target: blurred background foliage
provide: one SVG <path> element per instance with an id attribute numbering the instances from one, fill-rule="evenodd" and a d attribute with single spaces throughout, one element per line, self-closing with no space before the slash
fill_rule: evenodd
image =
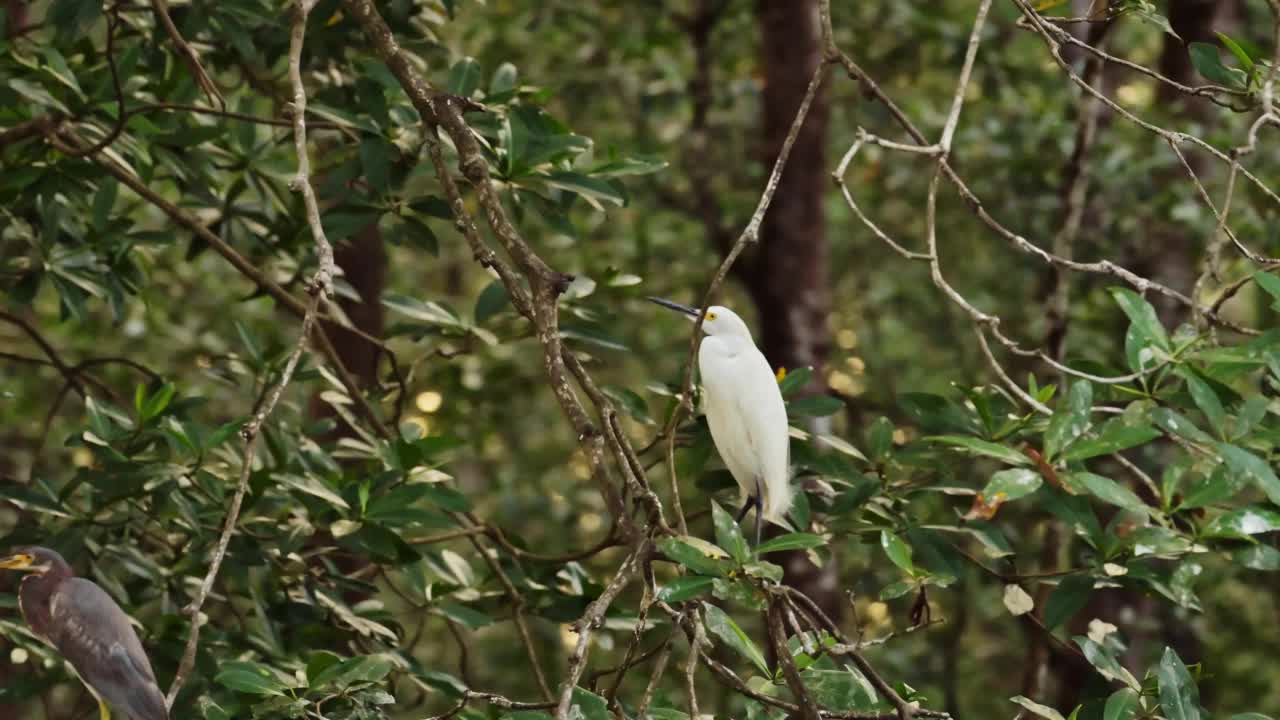
<path id="1" fill-rule="evenodd" d="M 859 131 L 909 142 L 873 91 L 831 68 L 757 246 L 747 249 L 718 298 L 747 317 L 772 362 L 785 369 L 793 426 L 834 441 L 792 444 L 814 547 L 785 556 L 788 579 L 836 617 L 847 635 L 870 640 L 924 625 L 867 651 L 882 676 L 957 717 L 1012 717 L 1014 695 L 1093 719 L 1124 684 L 1093 670 L 1119 661 L 1133 673 L 1147 712 L 1178 719 L 1280 709 L 1275 654 L 1280 487 L 1273 470 L 1280 341 L 1236 333 L 1153 291 L 1145 299 L 1104 274 L 1057 273 L 992 232 L 944 182 L 937 212 L 939 263 L 954 287 L 1017 341 L 1098 376 L 1141 375 L 1124 383 L 1089 383 L 991 343 L 1011 381 L 1053 411 L 1046 420 L 992 374 L 967 315 L 932 283 L 929 264 L 903 259 L 859 222 L 829 177 Z M 513 617 L 527 615 L 531 647 L 552 690 L 577 639 L 569 629 L 627 556 L 625 546 L 583 554 L 609 537 L 615 524 L 546 382 L 538 340 L 456 229 L 411 103 L 338 0 L 321 0 L 311 14 L 303 59 L 315 184 L 338 256 L 341 323 L 385 340 L 394 357 L 332 323 L 335 348 L 394 437 L 381 438 L 322 355 L 308 355 L 260 444 L 244 512 L 210 602 L 195 672 L 179 697 L 175 717 L 420 717 L 452 707 L 464 687 L 537 702 L 543 698 Z M 58 0 L 7 3 L 0 68 L 0 482 L 2 544 L 48 543 L 106 588 L 136 617 L 164 688 L 173 676 L 189 626 L 180 613 L 205 570 L 241 465 L 236 432 L 274 380 L 299 331 L 297 317 L 228 261 L 230 255 L 297 297 L 316 266 L 294 174 L 287 71 L 289 8 L 261 0 L 171 2 L 170 13 L 221 97 L 203 87 L 150 4 Z M 609 397 L 670 513 L 661 431 L 681 382 L 689 325 L 642 301 L 649 294 L 695 303 L 754 208 L 807 78 L 822 57 L 815 2 L 390 1 L 378 8 L 431 85 L 484 106 L 467 114 L 517 229 L 552 267 L 575 277 L 560 300 L 563 337 Z M 1035 245 L 1088 262 L 1107 259 L 1209 306 L 1222 297 L 1221 319 L 1265 332 L 1274 326 L 1280 285 L 1229 244 L 1204 282 L 1218 223 L 1186 168 L 1221 209 L 1230 166 L 1185 143 L 1186 167 L 1163 138 L 1084 98 L 1023 19 L 1019 3 L 997 1 L 990 12 L 949 161 L 994 218 Z M 1113 101 L 1147 121 L 1231 150 L 1260 115 L 1276 19 L 1262 0 L 1040 3 L 1045 16 L 1095 18 L 1067 28 L 1083 40 L 1205 93 L 1193 96 L 1068 45 L 1064 59 Z M 931 139 L 945 123 L 977 3 L 834 2 L 834 39 Z M 22 629 L 11 579 L 0 596 L 0 703 L 12 717 L 78 718 L 91 704 L 63 668 Z M 923 253 L 930 159 L 866 145 L 844 178 L 860 207 L 897 242 Z M 717 541 L 706 493 L 736 504 L 701 422 L 682 425 L 676 457 L 691 535 Z M 1280 254 L 1276 196 L 1237 176 L 1227 225 L 1260 258 Z M 643 598 L 634 586 L 615 603 L 594 643 L 587 685 L 603 695 L 630 644 Z M 713 607 L 723 607 L 761 649 L 770 645 L 740 572 L 705 610 L 720 660 L 750 678 L 751 654 L 716 633 Z M 831 664 L 804 670 L 833 708 L 889 711 Z M 728 717 L 775 716 L 701 673 L 702 711 Z M 682 632 L 652 705 L 655 718 L 685 712 Z M 1270 128 L 1243 165 L 1272 186 L 1278 159 Z M 631 714 L 649 679 L 650 663 L 624 674 L 618 696 Z M 639 647 L 655 648 L 673 628 L 654 611 Z M 1078 232 L 1062 241 L 1078 178 L 1085 178 Z M 178 224 L 157 203 L 170 203 L 223 245 Z M 1154 709 L 1200 683 L 1191 710 Z M 712 599 L 710 583 L 687 585 L 690 604 Z M 658 563 L 658 585 L 676 583 L 672 563 Z M 1078 158 L 1087 112 L 1097 128 Z M 124 186 L 110 164 L 154 196 Z"/>

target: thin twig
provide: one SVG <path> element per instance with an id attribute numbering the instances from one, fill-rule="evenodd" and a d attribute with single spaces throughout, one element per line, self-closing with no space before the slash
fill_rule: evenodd
<path id="1" fill-rule="evenodd" d="M 215 83 L 201 65 L 197 52 L 183 37 L 170 17 L 168 5 L 166 0 L 152 0 L 152 6 L 159 21 L 174 44 L 201 89 L 225 111 L 226 101 Z"/>
<path id="2" fill-rule="evenodd" d="M 262 427 L 282 396 L 296 369 L 316 321 L 320 307 L 329 292 L 334 271 L 332 251 L 322 230 L 319 213 L 308 213 L 308 221 L 311 225 L 319 266 L 307 289 L 311 296 L 303 315 L 299 336 L 288 358 L 278 381 L 256 412 L 240 432 L 244 443 L 239 480 L 208 570 L 194 599 L 183 611 L 191 620 L 191 631 L 180 663 L 166 698 L 166 706 L 171 709 L 194 664 L 199 641 L 201 609 L 208 597 L 223 561 L 249 485 L 256 445 Z M 296 70 L 305 37 L 305 24 L 309 0 L 298 0 L 298 10 L 295 14 L 290 46 L 290 67 Z M 294 184 L 299 189 L 310 189 L 308 155 L 305 143 L 305 128 L 299 112 L 295 120 L 295 134 L 301 136 L 296 145 L 298 152 L 298 174 Z M 305 106 L 305 91 L 299 74 L 292 72 L 295 100 Z"/>

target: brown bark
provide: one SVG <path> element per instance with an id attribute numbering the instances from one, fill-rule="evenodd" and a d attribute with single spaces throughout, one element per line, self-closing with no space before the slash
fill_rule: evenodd
<path id="1" fill-rule="evenodd" d="M 745 273 L 747 289 L 759 312 L 762 350 L 773 366 L 791 368 L 813 366 L 816 371 L 808 392 L 825 392 L 822 370 L 832 344 L 827 322 L 831 306 L 823 201 L 829 185 L 825 146 L 830 103 L 825 83 L 814 99 L 807 119 L 798 136 L 761 229 L 760 242 Z M 769 168 L 777 158 L 812 76 L 824 57 L 817 0 L 760 0 L 756 10 L 762 34 L 763 94 L 763 165 Z M 819 569 L 800 551 L 782 557 L 787 583 L 805 593 L 833 618 L 840 618 L 843 605 L 835 562 Z"/>
<path id="2" fill-rule="evenodd" d="M 1219 43 L 1213 31 L 1221 29 L 1234 13 L 1233 3 L 1225 0 L 1169 0 L 1168 17 L 1171 26 L 1181 39 L 1165 34 L 1158 69 L 1164 75 L 1182 84 L 1197 85 L 1207 81 L 1199 77 L 1191 63 L 1188 45 L 1193 42 Z M 1184 224 L 1157 218 L 1142 247 L 1136 248 L 1136 271 L 1172 288 L 1188 294 L 1192 291 L 1198 269 L 1197 265 L 1204 240 L 1201 236 L 1189 234 Z M 1162 105 L 1179 116 L 1183 124 L 1189 121 L 1207 122 L 1212 114 L 1213 106 L 1204 98 L 1186 96 L 1165 84 L 1158 84 L 1157 97 Z M 1164 324 L 1171 326 L 1185 320 L 1185 309 L 1166 298 L 1151 298 Z M 1205 170 L 1205 156 L 1190 151 L 1187 156 L 1189 165 L 1198 175 Z M 1176 167 L 1159 185 L 1190 182 L 1182 168 Z M 1186 192 L 1195 192 L 1188 184 Z"/>
<path id="3" fill-rule="evenodd" d="M 380 299 L 386 282 L 387 265 L 386 250 L 377 225 L 370 225 L 334 249 L 335 264 L 342 269 L 344 276 L 361 300 L 339 299 L 338 304 L 355 327 L 373 337 L 381 337 L 384 329 L 384 312 Z M 379 348 L 352 332 L 332 323 L 324 323 L 324 330 L 332 340 L 337 355 L 364 389 L 378 384 Z M 333 434 L 338 437 L 352 435 L 352 430 L 318 394 L 311 399 L 310 412 L 313 417 L 334 417 L 339 423 Z M 344 573 L 354 573 L 369 563 L 363 558 L 343 557 L 336 561 Z M 348 592 L 343 597 L 351 605 L 367 598 L 364 594 Z"/>
<path id="4" fill-rule="evenodd" d="M 384 327 L 384 311 L 380 300 L 386 279 L 386 253 L 381 235 L 376 225 L 370 225 L 348 240 L 335 246 L 335 263 L 342 269 L 344 277 L 360 297 L 359 301 L 340 299 L 338 304 L 356 328 L 373 337 L 381 337 Z M 378 384 L 379 348 L 352 332 L 332 323 L 324 323 L 324 329 L 332 340 L 338 356 L 365 389 Z M 311 412 L 314 416 L 323 417 L 331 415 L 333 411 L 317 397 L 312 400 Z"/>

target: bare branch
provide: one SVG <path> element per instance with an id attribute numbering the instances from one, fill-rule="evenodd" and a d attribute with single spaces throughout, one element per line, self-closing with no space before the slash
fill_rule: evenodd
<path id="1" fill-rule="evenodd" d="M 191 631 L 176 673 L 166 698 L 166 706 L 171 709 L 195 662 L 201 626 L 200 615 L 222 564 L 248 488 L 258 438 L 262 427 L 276 406 L 294 374 L 318 316 L 320 306 L 327 298 L 334 272 L 333 254 L 324 235 L 308 176 L 309 161 L 305 140 L 305 127 L 300 110 L 295 116 L 295 133 L 298 156 L 298 176 L 294 184 L 308 196 L 308 220 L 312 228 L 319 266 L 307 290 L 311 296 L 303 315 L 299 336 L 273 389 L 240 432 L 244 442 L 239 480 L 208 570 L 194 599 L 183 611 L 191 620 Z M 290 44 L 290 65 L 296 103 L 305 109 L 305 89 L 297 70 L 305 36 L 305 23 L 311 0 L 298 0 Z"/>

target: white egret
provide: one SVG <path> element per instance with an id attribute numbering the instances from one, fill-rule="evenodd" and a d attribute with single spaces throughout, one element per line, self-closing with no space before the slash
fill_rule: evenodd
<path id="1" fill-rule="evenodd" d="M 710 306 L 701 327 L 705 335 L 698 350 L 698 362 L 704 393 L 704 409 L 715 447 L 740 488 L 743 504 L 737 518 L 740 522 L 754 505 L 756 512 L 756 545 L 760 543 L 762 520 L 782 525 L 792 502 L 792 491 L 789 484 L 789 429 L 785 405 L 774 373 L 765 357 L 756 346 L 745 322 L 730 309 L 720 306 Z M 660 298 L 650 297 L 651 301 L 696 320 L 701 310 Z"/>

